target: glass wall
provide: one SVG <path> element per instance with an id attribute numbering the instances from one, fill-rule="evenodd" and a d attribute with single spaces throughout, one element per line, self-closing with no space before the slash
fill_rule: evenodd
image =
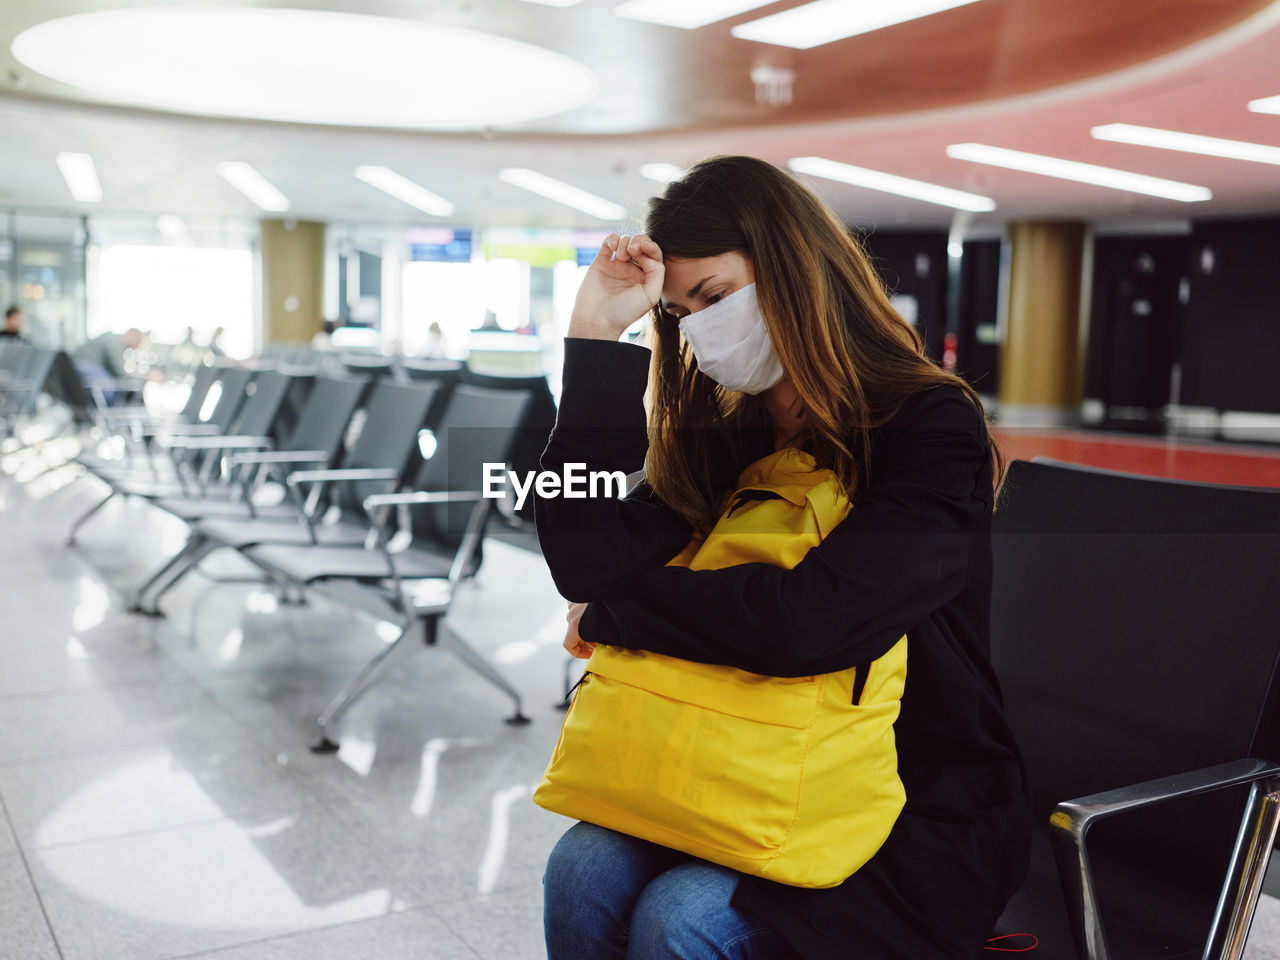
<path id="1" fill-rule="evenodd" d="M 0 261 L 6 268 L 4 303 L 22 306 L 25 318 L 23 335 L 37 345 L 56 348 L 76 344 L 82 339 L 85 310 L 85 250 L 87 235 L 84 220 L 76 215 L 38 214 L 8 211 L 6 217 L 6 236 L 0 243 L 0 254 L 8 254 Z"/>
<path id="2" fill-rule="evenodd" d="M 87 277 L 88 295 L 86 333 L 90 337 L 106 332 L 118 333 L 133 327 L 146 331 L 157 344 L 192 344 L 241 359 L 255 352 L 255 271 L 253 241 L 256 223 L 168 219 L 162 221 L 164 234 L 154 219 L 95 219 L 90 222 L 91 243 L 88 254 Z"/>
<path id="3" fill-rule="evenodd" d="M 217 340 L 216 347 L 229 356 L 243 358 L 254 353 L 253 322 L 253 256 L 251 250 L 114 244 L 90 249 L 90 289 L 87 332 L 90 337 L 106 332 L 120 333 L 134 326 L 150 334 L 152 341 L 163 344 L 192 343 L 205 346 Z"/>
<path id="4" fill-rule="evenodd" d="M 106 218 L 0 209 L 0 304 L 22 306 L 25 317 L 23 335 L 33 343 L 52 348 L 73 348 L 88 337 L 136 327 L 150 333 L 157 343 L 179 343 L 189 338 L 203 347 L 218 335 L 220 348 L 230 356 L 249 356 L 255 349 L 254 222 L 182 221 L 177 218 Z"/>

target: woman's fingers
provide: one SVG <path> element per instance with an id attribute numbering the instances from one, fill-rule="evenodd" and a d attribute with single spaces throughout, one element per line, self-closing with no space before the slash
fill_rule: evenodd
<path id="1" fill-rule="evenodd" d="M 662 252 L 652 240 L 644 234 L 630 235 L 609 234 L 604 240 L 578 292 L 570 319 L 569 336 L 616 340 L 627 327 L 643 317 L 660 298 L 663 278 Z"/>
<path id="2" fill-rule="evenodd" d="M 578 624 L 587 605 L 581 602 L 571 602 L 566 612 L 566 618 L 568 625 L 563 646 L 573 657 L 580 659 L 586 659 L 590 657 L 595 645 L 582 639 L 578 631 Z"/>
<path id="3" fill-rule="evenodd" d="M 662 251 L 655 242 L 645 234 L 638 234 L 631 237 L 627 249 L 629 258 L 634 261 L 641 261 L 646 258 L 662 262 Z"/>
<path id="4" fill-rule="evenodd" d="M 619 239 L 612 258 L 616 262 L 627 263 L 632 261 L 630 250 L 631 243 L 633 239 L 631 235 L 622 235 Z"/>

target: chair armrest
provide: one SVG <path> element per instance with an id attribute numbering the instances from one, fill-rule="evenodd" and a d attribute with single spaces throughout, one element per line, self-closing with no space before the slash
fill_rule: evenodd
<path id="1" fill-rule="evenodd" d="M 316 450 L 302 450 L 300 451 L 255 451 L 231 454 L 230 460 L 233 465 L 247 464 L 326 463 L 330 456 L 324 451 Z"/>
<path id="2" fill-rule="evenodd" d="M 430 492 L 419 491 L 396 494 L 374 495 L 365 498 L 362 504 L 369 518 L 371 528 L 375 535 L 375 546 L 386 561 L 401 610 L 407 618 L 422 614 L 405 591 L 403 578 L 398 570 L 394 554 L 390 551 L 386 525 L 387 521 L 386 508 L 395 505 L 422 503 L 475 501 L 463 537 L 456 551 L 446 580 L 448 587 L 443 599 L 431 606 L 431 614 L 443 614 L 451 603 L 453 591 L 479 545 L 490 508 L 490 499 L 477 492 Z M 380 507 L 383 516 L 377 516 Z"/>
<path id="3" fill-rule="evenodd" d="M 165 423 L 155 426 L 152 435 L 159 436 L 220 436 L 224 433 L 219 427 L 213 424 L 201 423 L 194 424 L 174 423 Z"/>
<path id="4" fill-rule="evenodd" d="M 295 471 L 288 476 L 287 481 L 290 485 L 305 483 L 337 481 L 386 480 L 397 480 L 401 471 L 389 468 L 339 468 L 329 469 Z"/>
<path id="5" fill-rule="evenodd" d="M 337 468 L 294 471 L 285 478 L 286 488 L 300 506 L 303 519 L 313 543 L 316 539 L 313 515 L 318 510 L 325 487 L 329 482 L 348 481 L 384 481 L 393 486 L 399 478 L 400 471 L 389 468 Z M 300 487 L 305 484 L 312 484 L 304 501 L 301 496 Z"/>
<path id="6" fill-rule="evenodd" d="M 456 502 L 468 502 L 483 499 L 484 495 L 477 491 L 441 491 L 437 492 L 417 491 L 370 495 L 362 501 L 365 511 L 370 513 L 380 507 L 405 504 L 405 505 Z"/>
<path id="7" fill-rule="evenodd" d="M 1094 794 L 1057 804 L 1049 819 L 1054 853 L 1079 955 L 1092 960 L 1108 960 L 1109 954 L 1085 838 L 1090 827 L 1100 819 L 1166 802 L 1245 785 L 1251 786 L 1249 802 L 1238 833 L 1227 876 L 1221 892 L 1204 956 L 1211 959 L 1239 960 L 1256 905 L 1266 867 L 1280 821 L 1280 765 L 1256 759 L 1244 759 Z"/>
<path id="8" fill-rule="evenodd" d="M 1103 792 L 1059 803 L 1050 818 L 1051 827 L 1082 835 L 1097 819 L 1163 802 L 1206 793 L 1280 776 L 1280 765 L 1253 759 L 1245 759 Z"/>
<path id="9" fill-rule="evenodd" d="M 237 435 L 223 436 L 201 436 L 162 438 L 161 445 L 167 447 L 201 450 L 240 449 L 252 450 L 273 447 L 273 442 L 270 437 Z"/>

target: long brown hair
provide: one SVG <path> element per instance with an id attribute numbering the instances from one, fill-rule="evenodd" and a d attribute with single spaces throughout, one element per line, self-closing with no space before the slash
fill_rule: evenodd
<path id="1" fill-rule="evenodd" d="M 698 163 L 651 202 L 645 229 L 667 257 L 693 259 L 740 251 L 753 261 L 758 299 L 776 353 L 810 416 L 805 438 L 818 463 L 833 470 L 853 499 L 869 471 L 869 431 L 892 418 L 907 397 L 922 389 L 949 383 L 963 390 L 986 418 L 979 396 L 961 377 L 940 368 L 927 358 L 920 334 L 891 307 L 882 282 L 857 240 L 820 199 L 796 179 L 766 161 L 744 156 L 721 156 Z M 659 498 L 704 532 L 714 524 L 722 496 L 736 485 L 738 473 L 747 462 L 772 450 L 772 421 L 760 397 L 725 390 L 700 371 L 675 319 L 658 304 L 652 314 L 649 437 L 645 476 Z M 1005 459 L 987 424 L 993 459 L 993 486 L 998 487 Z"/>

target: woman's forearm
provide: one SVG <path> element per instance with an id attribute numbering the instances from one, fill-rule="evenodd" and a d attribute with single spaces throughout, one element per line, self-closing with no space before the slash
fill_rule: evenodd
<path id="1" fill-rule="evenodd" d="M 535 508 L 540 544 L 559 591 L 570 600 L 594 600 L 617 593 L 637 573 L 659 567 L 686 546 L 692 530 L 686 522 L 654 497 L 643 483 L 622 499 L 603 489 L 601 495 L 570 498 L 561 496 L 536 497 Z M 563 476 L 569 463 L 585 473 L 602 472 L 633 473 L 642 468 L 648 443 L 643 398 L 648 376 L 649 350 L 629 344 L 575 336 L 565 341 L 565 363 L 561 402 L 555 426 L 541 460 L 541 469 Z"/>

